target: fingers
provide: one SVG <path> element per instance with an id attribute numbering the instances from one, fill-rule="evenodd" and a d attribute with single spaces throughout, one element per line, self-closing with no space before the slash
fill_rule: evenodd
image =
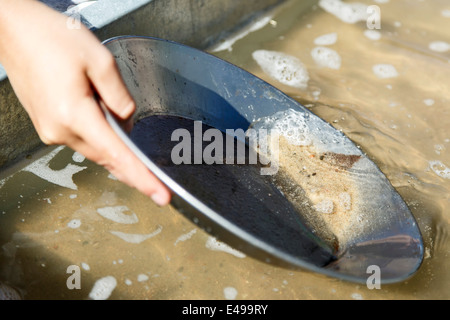
<path id="1" fill-rule="evenodd" d="M 166 186 L 150 172 L 146 166 L 136 157 L 119 137 L 115 133 L 104 118 L 103 114 L 94 99 L 86 99 L 79 110 L 81 114 L 90 114 L 90 116 L 83 118 L 81 122 L 74 123 L 74 130 L 78 131 L 79 138 L 72 141 L 71 147 L 75 150 L 83 154 L 89 159 L 103 166 L 111 172 L 116 178 L 130 186 L 135 188 L 144 194 L 151 197 L 155 203 L 161 206 L 167 205 L 170 201 L 171 195 Z M 80 132 L 80 125 L 83 128 Z"/>
<path id="2" fill-rule="evenodd" d="M 86 110 L 80 110 L 80 114 L 93 115 L 89 117 L 83 118 L 78 127 L 78 148 L 85 156 L 108 169 L 116 178 L 146 195 L 151 197 L 156 204 L 163 206 L 170 202 L 171 195 L 167 187 L 149 171 L 147 167 L 138 159 L 112 129 L 107 122 L 97 102 L 93 99 L 86 99 L 83 105 Z M 130 120 L 131 116 L 135 111 L 135 103 L 124 83 L 112 54 L 104 46 L 96 46 L 96 50 L 92 50 L 88 58 L 86 70 L 88 80 L 98 94 L 100 102 L 121 120 Z M 125 129 L 131 124 L 124 122 Z M 87 129 L 80 131 L 82 127 Z M 84 153 L 80 150 L 84 149 Z"/>
<path id="3" fill-rule="evenodd" d="M 85 134 L 82 140 L 85 142 L 90 141 L 82 148 L 89 148 L 85 152 L 90 153 L 94 161 L 108 169 L 113 175 L 121 181 L 131 186 L 136 188 L 141 192 L 151 197 L 155 203 L 162 206 L 170 203 L 170 194 L 168 190 L 144 165 L 117 136 L 110 127 L 102 115 L 98 114 L 97 119 L 89 119 L 92 124 L 89 128 L 94 128 L 98 132 L 89 135 Z M 88 63 L 87 75 L 94 88 L 100 96 L 99 101 L 114 114 L 122 120 L 129 119 L 135 110 L 135 104 L 124 83 L 113 57 L 107 49 L 102 47 L 95 54 Z M 132 123 L 123 123 L 125 130 L 130 130 Z M 97 107 L 98 110 L 98 104 L 91 108 Z"/>
<path id="4" fill-rule="evenodd" d="M 81 153 L 91 160 L 106 167 L 120 180 L 151 197 L 161 205 L 167 204 L 170 199 L 170 192 L 137 158 L 119 138 L 108 124 L 100 108 L 92 97 L 92 86 L 111 111 L 124 121 L 131 117 L 135 109 L 135 104 L 122 79 L 112 55 L 85 26 L 75 30 L 67 28 L 67 17 L 57 13 L 36 1 L 20 1 L 16 3 L 0 0 L 2 9 L 8 7 L 9 14 L 3 15 L 1 19 L 8 19 L 1 31 L 0 51 L 7 62 L 8 74 L 15 91 L 31 118 L 42 140 L 49 144 L 64 144 Z M 27 19 L 20 19 L 10 18 L 24 14 Z"/>
<path id="5" fill-rule="evenodd" d="M 105 48 L 101 46 L 95 53 L 88 62 L 88 77 L 106 105 L 113 113 L 121 119 L 124 120 L 128 119 L 135 111 L 135 104 L 124 83 L 112 54 Z"/>

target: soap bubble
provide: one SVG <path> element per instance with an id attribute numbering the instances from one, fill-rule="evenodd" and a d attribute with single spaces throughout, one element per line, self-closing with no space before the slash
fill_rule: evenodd
<path id="1" fill-rule="evenodd" d="M 298 88 L 306 89 L 309 79 L 309 75 L 306 68 L 301 61 L 297 58 L 280 52 L 264 50 L 256 50 L 252 56 L 266 74 L 280 82 L 287 85 Z"/>

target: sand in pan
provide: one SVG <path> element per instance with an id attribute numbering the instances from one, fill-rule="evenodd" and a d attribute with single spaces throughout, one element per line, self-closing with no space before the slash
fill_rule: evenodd
<path id="1" fill-rule="evenodd" d="M 323 239 L 337 251 L 344 249 L 345 244 L 350 242 L 352 238 L 359 234 L 358 219 L 361 206 L 361 196 L 354 176 L 349 169 L 362 157 L 358 155 L 348 155 L 330 152 L 318 152 L 313 145 L 301 146 L 290 144 L 284 137 L 280 135 L 279 146 L 279 171 L 273 178 L 275 183 L 284 194 L 287 199 L 295 205 L 306 220 L 313 232 Z"/>

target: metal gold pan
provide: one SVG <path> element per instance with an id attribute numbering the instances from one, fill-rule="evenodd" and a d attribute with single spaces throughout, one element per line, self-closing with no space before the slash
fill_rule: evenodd
<path id="1" fill-rule="evenodd" d="M 365 283 L 374 270 L 378 271 L 382 284 L 402 281 L 412 276 L 420 266 L 423 258 L 423 244 L 421 234 L 414 218 L 403 200 L 380 170 L 344 135 L 279 90 L 244 70 L 202 51 L 170 41 L 146 37 L 125 36 L 108 39 L 104 44 L 113 54 L 126 84 L 139 107 L 134 117 L 135 129 L 127 135 L 112 115 L 105 111 L 108 122 L 130 148 L 157 177 L 171 189 L 174 195 L 172 205 L 209 233 L 238 250 L 260 260 L 290 268 L 299 268 L 354 282 Z M 279 123 L 290 124 L 303 135 L 301 141 L 289 141 L 290 134 L 285 135 L 285 144 L 280 144 L 280 171 L 272 177 L 261 175 L 255 166 L 235 165 L 170 165 L 171 133 L 181 126 L 188 127 L 195 120 L 224 132 L 228 129 L 258 130 L 276 127 Z"/>

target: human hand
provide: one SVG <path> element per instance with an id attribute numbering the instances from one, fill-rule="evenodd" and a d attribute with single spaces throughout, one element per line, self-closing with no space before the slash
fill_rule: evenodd
<path id="1" fill-rule="evenodd" d="M 0 0 L 0 61 L 6 69 L 11 84 L 17 96 L 29 115 L 42 141 L 47 144 L 66 145 L 107 169 L 118 179 L 152 198 L 159 205 L 169 204 L 171 195 L 166 186 L 156 178 L 119 138 L 108 124 L 100 107 L 94 96 L 97 94 L 106 107 L 123 122 L 129 119 L 135 110 L 135 105 L 122 80 L 112 55 L 86 27 L 71 29 L 67 27 L 67 17 L 36 1 L 26 0 Z"/>

